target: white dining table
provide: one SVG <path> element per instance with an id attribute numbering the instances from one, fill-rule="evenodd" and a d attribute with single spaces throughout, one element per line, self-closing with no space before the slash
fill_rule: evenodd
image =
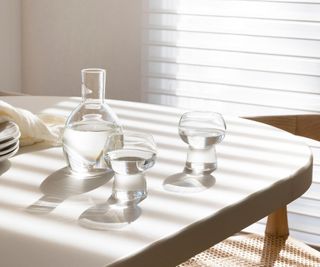
<path id="1" fill-rule="evenodd" d="M 96 204 L 105 202 L 111 194 L 112 180 L 90 182 L 81 180 L 71 183 L 60 181 L 57 173 L 67 165 L 61 147 L 48 147 L 43 143 L 21 148 L 18 154 L 0 164 L 0 266 L 11 267 L 19 266 L 28 267 L 42 266 L 67 267 L 137 266 L 158 267 L 175 266 L 202 251 L 230 236 L 296 199 L 309 188 L 312 178 L 312 154 L 309 149 L 298 137 L 267 125 L 240 118 L 225 116 L 227 128 L 226 136 L 222 143 L 217 146 L 218 168 L 213 174 L 216 183 L 210 188 L 199 193 L 175 193 L 164 190 L 162 184 L 166 177 L 182 171 L 186 157 L 187 148 L 178 135 L 177 126 L 180 116 L 186 111 L 170 107 L 124 101 L 108 100 L 107 102 L 117 114 L 125 129 L 143 132 L 152 134 L 157 144 L 158 152 L 155 166 L 146 172 L 148 197 L 139 204 L 142 212 L 139 218 L 125 227 L 115 230 L 91 230 L 79 225 L 78 218 L 87 209 Z M 0 98 L 16 107 L 27 109 L 36 114 L 43 113 L 66 116 L 80 103 L 80 98 L 71 97 L 16 96 Z M 45 209 L 38 212 L 30 212 L 30 207 L 36 203 L 40 206 L 43 201 Z"/>

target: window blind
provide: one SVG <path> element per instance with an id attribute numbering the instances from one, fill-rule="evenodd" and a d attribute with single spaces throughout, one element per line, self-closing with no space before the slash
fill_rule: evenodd
<path id="1" fill-rule="evenodd" d="M 191 109 L 209 109 L 229 114 L 246 116 L 272 114 L 318 113 L 320 109 L 320 1 L 303 1 L 207 0 L 145 0 L 143 68 L 143 93 L 146 102 L 176 106 Z"/>

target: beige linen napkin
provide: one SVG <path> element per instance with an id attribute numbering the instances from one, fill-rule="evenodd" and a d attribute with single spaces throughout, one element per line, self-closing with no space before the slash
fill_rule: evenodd
<path id="1" fill-rule="evenodd" d="M 61 145 L 61 137 L 65 121 L 65 118 L 61 116 L 57 116 L 46 114 L 41 114 L 37 116 L 30 112 L 26 110 L 20 108 L 16 108 L 9 104 L 1 100 L 0 101 L 0 122 L 8 121 L 12 121 L 16 123 L 19 127 L 21 133 L 20 142 L 20 146 L 31 145 L 40 142 L 44 141 L 49 144 L 53 146 L 57 146 Z"/>

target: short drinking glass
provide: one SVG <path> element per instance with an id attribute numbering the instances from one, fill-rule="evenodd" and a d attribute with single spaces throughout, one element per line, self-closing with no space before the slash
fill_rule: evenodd
<path id="1" fill-rule="evenodd" d="M 223 140 L 226 130 L 226 124 L 221 114 L 213 112 L 198 111 L 184 113 L 179 122 L 178 128 L 180 137 L 188 146 L 187 158 L 183 172 L 169 176 L 164 182 L 164 188 L 171 191 L 186 192 L 198 192 L 210 187 L 214 184 L 214 178 L 210 175 L 217 167 L 217 158 L 215 146 Z"/>
<path id="2" fill-rule="evenodd" d="M 122 134 L 115 134 L 110 137 L 106 144 L 104 158 L 107 164 L 114 172 L 114 176 L 112 194 L 105 203 L 101 203 L 89 208 L 80 215 L 79 222 L 83 227 L 102 230 L 107 230 L 121 228 L 136 220 L 141 215 L 141 210 L 138 204 L 147 197 L 147 192 L 146 182 L 144 172 L 154 165 L 156 157 L 156 145 L 151 135 L 132 132 L 125 132 Z"/>
<path id="3" fill-rule="evenodd" d="M 147 134 L 127 131 L 120 135 L 120 139 L 115 134 L 113 141 L 111 137 L 106 145 L 106 149 L 105 160 L 107 164 L 115 173 L 113 187 L 112 196 L 116 202 L 127 202 L 134 201 L 137 203 L 143 200 L 147 195 L 146 182 L 143 173 L 154 165 L 156 157 L 156 145 L 152 136 Z M 117 140 L 123 143 L 119 145 L 115 143 Z"/>

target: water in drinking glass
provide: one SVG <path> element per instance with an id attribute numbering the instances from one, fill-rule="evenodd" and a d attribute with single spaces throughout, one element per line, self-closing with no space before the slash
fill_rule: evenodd
<path id="1" fill-rule="evenodd" d="M 125 175 L 132 175 L 140 173 L 150 168 L 154 165 L 155 161 L 156 155 L 153 151 L 149 151 L 129 149 L 122 149 L 120 150 L 115 150 L 107 153 L 105 160 L 108 166 L 114 170 L 117 173 Z"/>
<path id="2" fill-rule="evenodd" d="M 214 145 L 221 142 L 224 138 L 225 132 L 224 130 L 207 128 L 203 129 L 195 127 L 179 127 L 179 134 L 182 140 L 189 145 L 191 150 L 188 154 L 186 162 L 184 172 L 191 174 L 209 174 L 217 168 L 215 148 Z"/>
<path id="3" fill-rule="evenodd" d="M 225 130 L 206 128 L 208 129 L 201 129 L 194 127 L 180 127 L 179 130 L 179 134 L 181 138 L 184 142 L 188 144 L 192 147 L 199 149 L 202 149 L 215 144 L 220 143 L 223 139 L 225 135 Z"/>

